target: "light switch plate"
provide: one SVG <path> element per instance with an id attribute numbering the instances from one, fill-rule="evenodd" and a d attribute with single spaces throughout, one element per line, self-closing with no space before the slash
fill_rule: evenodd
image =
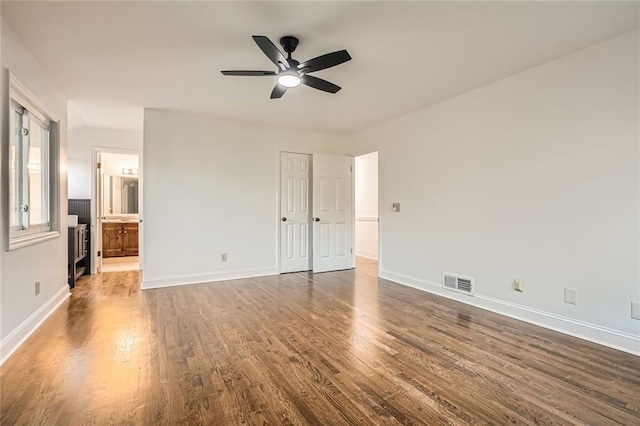
<path id="1" fill-rule="evenodd" d="M 577 304 L 577 290 L 575 289 L 569 288 L 565 288 L 564 293 L 564 299 L 565 303 L 567 303 L 575 305 Z"/>
<path id="2" fill-rule="evenodd" d="M 631 314 L 632 318 L 640 320 L 640 302 L 638 301 L 632 301 L 631 304 Z"/>
<path id="3" fill-rule="evenodd" d="M 394 202 L 392 205 L 392 212 L 400 212 L 400 203 L 398 202 Z"/>

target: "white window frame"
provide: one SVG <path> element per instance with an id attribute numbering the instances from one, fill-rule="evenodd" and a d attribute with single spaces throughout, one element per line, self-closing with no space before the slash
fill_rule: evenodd
<path id="1" fill-rule="evenodd" d="M 59 154 L 59 121 L 53 113 L 5 69 L 4 75 L 5 101 L 5 126 L 3 150 L 3 169 L 8 171 L 2 175 L 5 208 L 6 250 L 10 251 L 60 237 L 59 227 L 60 223 L 59 213 L 60 209 Z M 28 126 L 30 122 L 36 122 L 49 130 L 49 137 L 46 157 L 47 161 L 48 185 L 44 188 L 46 192 L 43 196 L 44 204 L 43 208 L 47 211 L 49 220 L 47 224 L 31 225 L 28 220 L 30 211 L 19 213 L 26 216 L 22 221 L 27 227 L 18 230 L 10 225 L 9 204 L 9 158 L 8 154 L 13 130 L 9 125 L 9 115 L 19 110 Z M 21 169 L 19 190 L 21 199 L 29 199 L 28 165 L 23 163 Z M 22 157 L 27 158 L 28 141 L 22 148 Z"/>

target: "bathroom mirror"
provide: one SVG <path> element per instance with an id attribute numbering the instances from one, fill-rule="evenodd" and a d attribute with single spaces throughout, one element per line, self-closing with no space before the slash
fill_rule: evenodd
<path id="1" fill-rule="evenodd" d="M 138 214 L 138 176 L 122 176 L 104 175 L 104 185 L 103 192 L 104 198 L 103 203 L 104 209 L 103 216 L 133 214 Z"/>

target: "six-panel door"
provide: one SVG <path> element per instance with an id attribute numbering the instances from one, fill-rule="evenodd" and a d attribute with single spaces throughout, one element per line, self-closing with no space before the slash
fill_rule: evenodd
<path id="1" fill-rule="evenodd" d="M 283 152 L 281 156 L 280 200 L 280 269 L 282 273 L 311 270 L 311 249 L 310 245 L 311 233 L 311 211 L 310 207 L 311 199 L 311 156 L 306 154 L 289 153 Z"/>
<path id="2" fill-rule="evenodd" d="M 313 154 L 313 161 L 313 269 L 314 273 L 352 268 L 352 187 L 352 157 L 321 154 Z"/>

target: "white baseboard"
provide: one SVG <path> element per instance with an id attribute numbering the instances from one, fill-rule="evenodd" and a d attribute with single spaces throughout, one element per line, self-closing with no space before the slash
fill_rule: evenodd
<path id="1" fill-rule="evenodd" d="M 275 267 L 242 269 L 201 274 L 191 274 L 164 276 L 149 278 L 143 277 L 141 289 L 149 289 L 176 286 L 207 283 L 212 282 L 257 277 L 275 275 L 279 274 L 279 268 Z"/>
<path id="2" fill-rule="evenodd" d="M 31 335 L 71 294 L 66 283 L 57 293 L 46 302 L 0 342 L 0 366 L 4 363 Z"/>
<path id="3" fill-rule="evenodd" d="M 380 277 L 397 283 L 431 293 L 516 319 L 585 340 L 636 355 L 640 355 L 640 336 L 615 330 L 532 308 L 476 293 L 472 296 L 449 291 L 442 288 L 441 283 L 425 280 L 400 273 L 384 270 L 380 270 Z"/>
<path id="4" fill-rule="evenodd" d="M 356 250 L 356 256 L 374 260 L 378 260 L 378 254 L 373 252 L 360 251 Z"/>

